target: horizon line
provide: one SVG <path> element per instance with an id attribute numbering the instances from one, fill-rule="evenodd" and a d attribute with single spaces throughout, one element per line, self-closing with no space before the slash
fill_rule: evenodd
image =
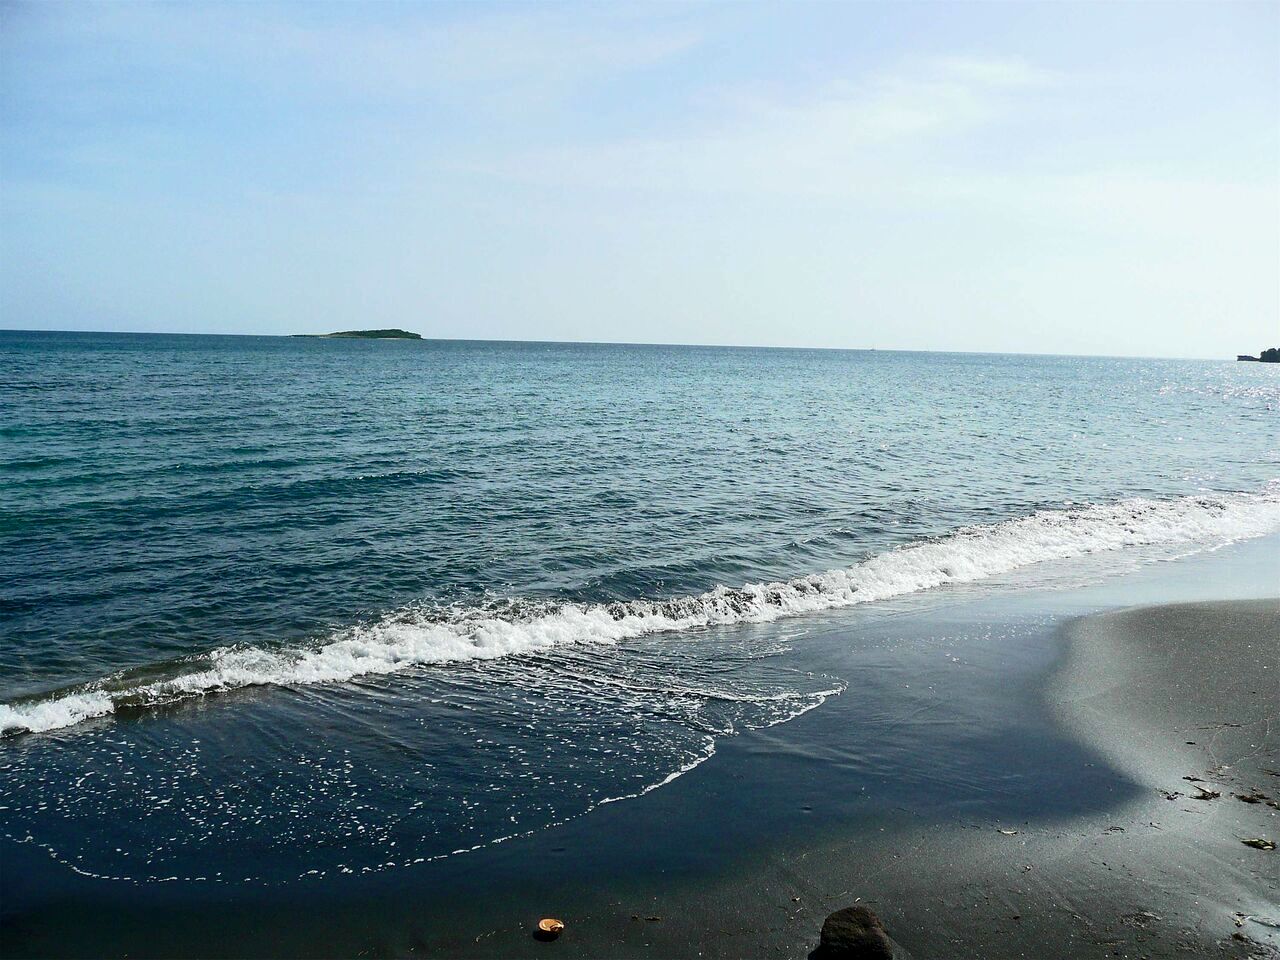
<path id="1" fill-rule="evenodd" d="M 1180 359 L 1214 361 L 1225 357 L 1140 355 L 1136 354 L 1083 354 L 1021 351 L 920 349 L 891 347 L 852 347 L 793 345 L 591 340 L 568 340 L 427 336 L 419 334 L 416 338 L 419 342 L 517 344 L 577 346 L 657 347 L 683 347 L 703 349 L 802 350 L 838 352 L 931 353 L 968 355 L 1095 358 L 1100 359 Z M 12 328 L 0 326 L 0 333 L 71 334 L 137 336 L 173 336 L 284 339 L 392 340 L 403 339 L 413 342 L 413 338 L 345 338 L 322 334 L 219 333 L 184 331 L 59 329 Z M 407 333 L 415 333 L 404 328 L 369 328 L 374 329 L 400 329 Z M 1232 354 L 1230 358 L 1234 363 L 1241 354 Z"/>

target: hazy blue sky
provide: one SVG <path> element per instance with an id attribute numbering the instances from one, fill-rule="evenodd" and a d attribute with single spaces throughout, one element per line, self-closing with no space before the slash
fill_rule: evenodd
<path id="1" fill-rule="evenodd" d="M 442 4 L 257 5 L 31 4 L 0 7 L 0 230 L 0 327 L 278 333 L 399 325 L 432 336 L 1217 356 L 1280 342 L 1280 3 L 510 5 Z"/>

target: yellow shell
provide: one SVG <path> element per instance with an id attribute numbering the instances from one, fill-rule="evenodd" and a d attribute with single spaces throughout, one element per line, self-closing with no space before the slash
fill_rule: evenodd
<path id="1" fill-rule="evenodd" d="M 542 933 L 554 936 L 562 932 L 565 926 L 561 920 L 553 918 L 544 918 L 538 922 L 538 928 Z"/>

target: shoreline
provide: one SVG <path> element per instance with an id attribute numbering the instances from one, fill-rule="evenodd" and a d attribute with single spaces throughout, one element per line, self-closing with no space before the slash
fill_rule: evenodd
<path id="1" fill-rule="evenodd" d="M 978 586 L 1058 564 L 1094 560 L 1119 548 L 1171 550 L 1196 530 L 1213 529 L 1216 536 L 1251 536 L 1257 529 L 1276 529 L 1277 490 L 1270 483 L 1259 490 L 1157 499 L 1127 498 L 1103 505 L 1066 506 L 957 529 L 933 539 L 914 539 L 870 555 L 854 563 L 728 585 L 722 582 L 658 598 L 571 601 L 517 600 L 515 612 L 483 601 L 442 611 L 429 605 L 392 607 L 369 622 L 326 631 L 320 639 L 267 650 L 233 644 L 191 655 L 136 664 L 99 679 L 71 678 L 37 692 L 0 703 L 0 739 L 59 730 L 126 710 L 156 708 L 249 687 L 287 687 L 311 683 L 329 684 L 424 667 L 632 640 L 675 636 L 704 630 L 776 623 L 968 585 Z"/>
<path id="2" fill-rule="evenodd" d="M 822 622 L 802 643 L 805 656 L 850 681 L 848 691 L 789 723 L 725 738 L 713 758 L 662 788 L 526 838 L 414 870 L 264 890 L 118 884 L 75 877 L 28 845 L 3 844 L 9 874 L 49 888 L 43 896 L 3 908 L 4 956 L 611 956 L 807 956 L 828 913 L 857 902 L 879 912 L 891 936 L 913 957 L 1041 957 L 1051 943 L 1057 956 L 1275 956 L 1277 930 L 1232 914 L 1271 916 L 1277 854 L 1244 847 L 1235 833 L 1277 838 L 1280 816 L 1264 803 L 1248 804 L 1230 794 L 1276 785 L 1275 732 L 1258 727 L 1272 690 L 1257 683 L 1221 704 L 1168 693 L 1204 680 L 1209 690 L 1230 689 L 1244 664 L 1275 663 L 1280 629 L 1259 637 L 1258 616 L 1280 618 L 1280 600 L 1201 602 L 1274 592 L 1277 538 L 1269 537 L 1081 586 L 990 595 L 961 590 L 852 609 Z M 553 945 L 531 940 L 532 923 L 546 915 L 563 917 L 569 928 Z M 1190 801 L 1184 775 L 1201 777 L 1222 795 L 1213 801 Z M 1159 642 L 1169 623 L 1181 626 L 1177 657 L 1165 656 Z M 1185 731 L 1200 724 L 1244 722 L 1253 726 L 1223 727 L 1204 738 Z M 1235 773 L 1210 779 L 1221 763 L 1232 763 Z"/>
<path id="3" fill-rule="evenodd" d="M 1059 957 L 1280 957 L 1276 904 L 1280 899 L 1276 854 L 1243 846 L 1241 837 L 1280 838 L 1280 815 L 1265 802 L 1243 803 L 1238 795 L 1280 799 L 1280 737 L 1265 712 L 1277 702 L 1275 663 L 1280 663 L 1280 599 L 1163 604 L 1087 615 L 1062 625 L 1063 658 L 1042 686 L 1043 697 L 1054 716 L 1139 786 L 1095 810 L 1063 817 L 1010 819 L 944 818 L 908 825 L 893 817 L 884 824 L 764 858 L 735 879 L 682 902 L 651 902 L 658 914 L 685 918 L 611 944 L 606 929 L 626 928 L 621 914 L 591 931 L 592 941 L 564 952 L 577 956 L 804 956 L 815 946 L 825 914 L 855 903 L 877 911 L 905 958 L 1009 957 Z M 1239 669 L 1271 670 L 1270 687 L 1256 682 L 1237 698 L 1215 704 L 1185 694 L 1201 678 L 1209 690 L 1229 688 L 1228 676 Z M 1178 630 L 1173 658 L 1161 657 L 1171 626 Z M 1197 801 L 1194 782 L 1190 776 L 1219 797 Z M 1214 729 L 1192 745 L 1183 738 L 1207 727 Z M 1117 679 L 1120 664 L 1131 668 Z M 1202 656 L 1186 656 L 1199 645 Z"/>

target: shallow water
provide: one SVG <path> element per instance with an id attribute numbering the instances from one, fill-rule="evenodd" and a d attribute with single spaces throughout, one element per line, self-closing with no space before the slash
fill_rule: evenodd
<path id="1" fill-rule="evenodd" d="M 1261 365 L 1181 361 L 615 346 L 0 333 L 4 500 L 0 516 L 0 820 L 8 837 L 41 845 L 77 872 L 137 882 L 282 883 L 325 875 L 387 871 L 520 837 L 666 783 L 709 757 L 725 736 L 782 722 L 858 689 L 859 678 L 830 672 L 795 649 L 827 611 L 954 584 L 1033 583 L 1045 563 L 1098 557 L 1166 557 L 1280 529 L 1280 376 Z"/>
<path id="2" fill-rule="evenodd" d="M 718 739 L 715 758 L 662 788 L 514 840 L 409 868 L 322 872 L 325 865 L 354 855 L 355 845 L 309 842 L 313 874 L 287 882 L 120 882 L 78 873 L 60 856 L 82 837 L 144 842 L 146 835 L 120 816 L 99 823 L 43 821 L 39 840 L 0 838 L 0 956 L 528 956 L 532 923 L 548 914 L 567 918 L 572 933 L 554 949 L 578 956 L 738 956 L 768 950 L 799 956 L 811 949 L 823 914 L 855 896 L 883 894 L 873 880 L 876 857 L 895 858 L 930 838 L 1027 825 L 1050 829 L 1109 812 L 1151 793 L 1057 725 L 1043 698 L 1046 676 L 1063 652 L 1062 618 L 1133 604 L 1273 595 L 1280 573 L 1280 538 L 1273 535 L 1159 564 L 1144 550 L 1041 566 L 1035 575 L 911 595 L 789 622 L 787 663 L 848 678 L 849 690 L 790 722 Z M 279 693 L 255 698 L 242 691 L 212 709 L 178 708 L 153 721 L 203 743 L 202 777 L 239 782 L 238 743 L 218 717 L 232 703 L 259 727 L 328 740 L 351 738 L 351 731 L 289 726 L 301 713 Z M 221 827 L 191 862 L 221 872 L 265 860 L 262 841 L 220 843 Z M 861 853 L 829 862 L 834 885 L 814 884 L 832 844 Z M 136 748 L 166 750 L 159 734 L 130 741 Z M 299 835 L 286 810 L 272 820 L 276 828 Z M 58 735 L 17 740 L 55 750 Z M 255 771 L 264 797 L 280 778 Z M 788 923 L 797 894 L 808 911 Z"/>

